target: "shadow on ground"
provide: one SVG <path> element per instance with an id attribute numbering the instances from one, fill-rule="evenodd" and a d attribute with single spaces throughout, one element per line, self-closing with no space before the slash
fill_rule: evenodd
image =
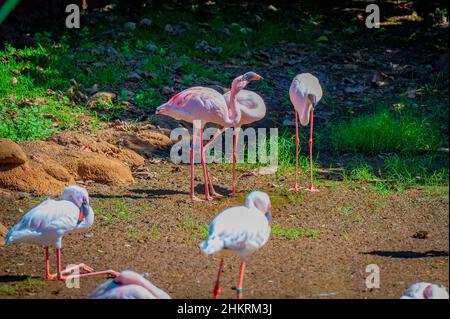
<path id="1" fill-rule="evenodd" d="M 422 258 L 439 257 L 448 257 L 450 252 L 446 251 L 440 251 L 432 250 L 430 251 L 423 252 L 405 251 L 378 251 L 364 252 L 363 254 L 373 255 L 378 256 L 391 258 L 408 259 Z"/>

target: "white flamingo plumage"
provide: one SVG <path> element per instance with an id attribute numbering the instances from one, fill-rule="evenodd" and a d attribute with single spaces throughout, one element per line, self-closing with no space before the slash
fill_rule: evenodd
<path id="1" fill-rule="evenodd" d="M 406 294 L 399 299 L 449 299 L 449 295 L 445 287 L 425 282 L 417 282 L 410 286 L 407 290 Z"/>
<path id="2" fill-rule="evenodd" d="M 95 291 L 90 294 L 89 298 L 92 299 L 172 299 L 169 295 L 161 289 L 157 287 L 141 275 L 133 271 L 127 270 L 121 272 L 118 276 L 102 284 L 95 289 Z"/>
<path id="3" fill-rule="evenodd" d="M 65 188 L 61 200 L 48 199 L 30 210 L 23 217 L 17 224 L 10 229 L 5 239 L 5 244 L 9 245 L 15 243 L 31 243 L 45 245 L 46 267 L 46 279 L 53 279 L 64 280 L 67 278 L 66 274 L 71 273 L 77 268 L 89 273 L 74 275 L 70 275 L 71 278 L 78 277 L 87 277 L 99 275 L 116 275 L 117 273 L 111 270 L 99 272 L 93 272 L 92 268 L 83 263 L 61 271 L 61 258 L 60 253 L 62 245 L 62 239 L 65 234 L 76 232 L 82 232 L 88 229 L 94 223 L 94 213 L 89 204 L 89 196 L 87 190 L 78 186 L 73 185 Z M 54 275 L 50 273 L 49 252 L 48 246 L 53 246 L 56 248 L 57 266 L 57 271 Z"/>
<path id="4" fill-rule="evenodd" d="M 226 253 L 233 252 L 240 256 L 241 262 L 238 286 L 237 287 L 237 299 L 243 298 L 243 278 L 245 266 L 245 259 L 266 244 L 270 236 L 271 229 L 270 224 L 272 219 L 271 210 L 271 202 L 269 197 L 266 193 L 259 191 L 254 191 L 248 194 L 244 206 L 231 207 L 218 214 L 213 220 L 210 225 L 208 238 L 200 244 L 201 251 L 207 255 L 217 253 L 228 254 Z M 220 276 L 223 266 L 223 257 L 220 262 L 216 283 L 214 290 L 214 298 L 217 298 L 220 293 Z"/>

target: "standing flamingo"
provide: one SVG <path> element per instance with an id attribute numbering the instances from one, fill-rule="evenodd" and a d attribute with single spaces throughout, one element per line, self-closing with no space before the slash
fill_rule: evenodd
<path id="1" fill-rule="evenodd" d="M 250 255 L 265 245 L 269 238 L 271 230 L 270 225 L 272 219 L 271 210 L 271 202 L 269 197 L 266 193 L 259 191 L 254 191 L 249 193 L 246 199 L 245 206 L 239 206 L 226 209 L 217 215 L 211 223 L 208 238 L 200 244 L 201 251 L 207 255 L 220 252 L 224 255 L 230 252 L 234 252 L 240 256 L 241 260 L 239 280 L 237 287 L 237 299 L 243 298 L 243 279 L 246 259 Z M 220 277 L 222 270 L 224 261 L 222 256 L 220 263 L 216 283 L 213 291 L 214 295 L 214 299 L 217 299 L 221 291 L 220 284 Z"/>
<path id="2" fill-rule="evenodd" d="M 171 299 L 171 297 L 165 292 L 156 286 L 139 274 L 129 270 L 121 272 L 118 276 L 113 279 L 111 279 L 97 287 L 94 292 L 90 293 L 89 299 Z"/>
<path id="3" fill-rule="evenodd" d="M 449 295 L 444 286 L 437 286 L 439 285 L 423 282 L 418 282 L 408 287 L 406 294 L 399 299 L 449 299 Z"/>
<path id="4" fill-rule="evenodd" d="M 245 112 L 246 105 L 240 103 L 236 96 L 250 81 L 262 79 L 259 75 L 253 72 L 248 72 L 243 75 L 239 76 L 233 80 L 228 104 L 225 97 L 218 92 L 210 88 L 202 87 L 193 87 L 185 90 L 175 95 L 167 102 L 157 108 L 156 114 L 165 115 L 169 116 L 177 120 L 182 120 L 193 124 L 193 135 L 190 153 L 191 175 L 191 188 L 190 195 L 193 200 L 197 201 L 201 201 L 194 193 L 194 152 L 196 144 L 197 133 L 199 130 L 200 136 L 200 152 L 205 184 L 205 196 L 207 200 L 212 200 L 212 196 L 217 197 L 222 197 L 214 189 L 206 166 L 205 149 L 203 142 L 203 128 L 206 123 L 213 123 L 221 126 L 223 129 L 218 131 L 207 145 L 209 145 L 225 128 L 238 126 L 241 121 L 243 116 L 246 117 Z M 234 146 L 233 151 L 233 160 L 236 156 Z"/>
<path id="5" fill-rule="evenodd" d="M 83 263 L 72 267 L 61 270 L 61 245 L 62 237 L 67 233 L 86 231 L 93 223 L 94 219 L 94 213 L 89 204 L 89 197 L 88 192 L 84 188 L 76 186 L 69 186 L 64 189 L 62 200 L 48 199 L 30 210 L 8 233 L 5 240 L 5 244 L 20 243 L 24 242 L 40 244 L 45 246 L 46 269 L 46 279 L 53 280 L 65 280 L 69 277 L 76 278 L 90 277 L 100 275 L 109 275 L 116 276 L 117 272 L 110 270 L 97 272 L 93 272 L 92 268 Z M 56 246 L 57 274 L 50 274 L 49 249 L 50 244 Z M 87 272 L 82 274 L 70 275 L 76 269 L 83 270 Z"/>
<path id="6" fill-rule="evenodd" d="M 313 121 L 314 109 L 316 105 L 322 97 L 322 89 L 318 79 L 310 73 L 303 73 L 296 76 L 292 81 L 289 92 L 291 101 L 294 106 L 295 112 L 296 134 L 296 156 L 295 179 L 295 185 L 293 190 L 297 192 L 299 191 L 298 178 L 298 167 L 299 145 L 300 142 L 299 137 L 299 128 L 298 121 L 300 120 L 301 125 L 306 126 L 310 121 L 310 136 L 309 140 L 310 156 L 310 185 L 308 190 L 314 192 L 320 191 L 314 187 L 313 176 L 313 162 L 312 157 L 313 135 Z"/>
<path id="7" fill-rule="evenodd" d="M 232 161 L 233 168 L 232 169 L 232 197 L 236 197 L 236 173 L 237 147 L 240 130 L 242 126 L 258 121 L 264 118 L 266 113 L 266 107 L 264 101 L 261 96 L 256 93 L 255 92 L 243 89 L 235 95 L 235 102 L 241 110 L 241 121 L 235 125 L 234 130 L 233 152 Z M 226 128 L 220 128 L 211 139 L 204 147 L 205 151 L 214 141 Z M 228 105 L 230 105 L 232 90 L 227 92 L 223 95 Z"/>

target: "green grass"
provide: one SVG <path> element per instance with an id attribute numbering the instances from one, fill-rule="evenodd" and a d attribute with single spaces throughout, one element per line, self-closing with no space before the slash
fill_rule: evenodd
<path id="1" fill-rule="evenodd" d="M 154 22 L 150 28 L 139 27 L 134 31 L 117 32 L 107 37 L 100 34 L 111 30 L 111 23 L 99 16 L 95 25 L 87 23 L 76 33 L 62 35 L 49 29 L 45 32 L 35 33 L 36 46 L 16 49 L 7 44 L 5 49 L 0 52 L 0 136 L 20 141 L 47 138 L 59 130 L 76 128 L 83 114 L 91 117 L 95 126 L 100 121 L 106 122 L 122 117 L 128 111 L 120 101 L 90 111 L 86 106 L 85 96 L 89 98 L 91 88 L 119 93 L 119 98 L 141 109 L 153 109 L 167 99 L 170 93 L 163 92 L 165 87 L 177 91 L 192 85 L 210 85 L 213 80 L 227 87 L 235 75 L 211 67 L 204 61 L 251 65 L 258 64 L 251 54 L 255 49 L 268 47 L 280 40 L 302 42 L 311 40 L 310 33 L 321 17 L 298 18 L 297 24 L 287 23 L 281 13 L 266 17 L 263 23 L 254 23 L 253 19 L 240 19 L 240 9 L 229 7 L 227 14 L 221 14 L 218 6 L 207 7 L 211 12 L 204 16 L 204 6 L 195 5 L 189 10 L 155 11 L 149 7 L 141 13 Z M 196 48 L 198 40 L 204 40 L 212 47 L 218 47 L 223 51 L 219 54 Z M 274 91 L 269 82 L 263 82 L 260 87 L 269 95 L 275 95 Z M 133 72 L 142 77 L 130 87 L 128 77 Z M 117 27 L 122 26 L 125 21 L 121 16 L 119 7 Z M 71 78 L 80 85 L 68 92 L 71 87 Z M 166 30 L 166 25 L 170 25 L 175 31 Z M 18 82 L 12 85 L 13 76 Z"/>
<path id="2" fill-rule="evenodd" d="M 94 208 L 97 214 L 104 222 L 113 223 L 130 223 L 135 219 L 134 215 L 140 211 L 146 209 L 146 205 L 137 205 L 131 202 L 127 202 L 125 198 L 114 198 L 108 201 L 102 201 L 96 202 Z"/>
<path id="3" fill-rule="evenodd" d="M 11 283 L 0 283 L 0 294 L 5 294 L 13 296 L 23 291 L 30 291 L 42 287 L 46 285 L 46 283 L 43 279 L 37 278 L 33 278 L 29 277 L 22 281 Z"/>
<path id="4" fill-rule="evenodd" d="M 414 152 L 435 149 L 438 145 L 438 132 L 427 118 L 420 119 L 410 116 L 394 116 L 390 111 L 381 111 L 370 115 L 364 115 L 350 119 L 331 126 L 330 133 L 330 140 L 334 151 L 339 153 L 365 154 L 369 155 L 392 152 Z"/>
<path id="5" fill-rule="evenodd" d="M 385 159 L 384 164 L 387 178 L 395 180 L 397 183 L 407 185 L 427 185 L 431 186 L 436 185 L 448 185 L 449 167 L 449 160 L 447 154 L 437 155 L 433 155 L 412 157 L 395 155 L 390 156 Z"/>
<path id="6" fill-rule="evenodd" d="M 318 230 L 312 229 L 307 229 L 302 227 L 294 228 L 284 228 L 281 226 L 277 225 L 273 225 L 272 228 L 272 232 L 275 236 L 280 237 L 291 239 L 300 238 L 318 238 L 319 234 Z"/>
<path id="7" fill-rule="evenodd" d="M 202 240 L 207 238 L 209 233 L 209 226 L 205 224 L 199 224 L 193 215 L 186 215 L 182 220 L 179 226 L 181 230 L 183 230 L 187 235 L 187 239 L 190 240 L 195 241 Z"/>
<path id="8" fill-rule="evenodd" d="M 332 126 L 330 132 L 330 140 L 334 151 L 341 153 L 366 154 L 369 155 L 392 152 L 413 152 L 436 149 L 438 143 L 438 134 L 436 130 L 427 119 L 420 119 L 408 116 L 403 116 L 395 117 L 391 112 L 385 111 L 381 111 L 374 114 L 359 116 Z"/>
<path id="9" fill-rule="evenodd" d="M 44 139 L 50 136 L 56 131 L 64 129 L 75 129 L 78 118 L 85 110 L 74 103 L 65 95 L 53 90 L 50 79 L 58 75 L 52 67 L 42 67 L 39 62 L 44 55 L 49 60 L 53 59 L 52 50 L 39 46 L 35 48 L 27 48 L 18 51 L 8 45 L 5 50 L 0 52 L 0 98 L 0 136 L 20 141 L 38 139 Z M 13 85 L 13 78 L 18 82 Z"/>
<path id="10" fill-rule="evenodd" d="M 338 210 L 342 216 L 346 217 L 350 217 L 353 213 L 354 211 L 354 207 L 352 206 L 343 206 L 339 208 L 338 209 Z"/>

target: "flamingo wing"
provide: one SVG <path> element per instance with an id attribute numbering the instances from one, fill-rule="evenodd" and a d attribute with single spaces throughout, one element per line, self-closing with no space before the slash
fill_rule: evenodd
<path id="1" fill-rule="evenodd" d="M 157 299 L 153 294 L 143 287 L 138 285 L 124 285 L 116 283 L 114 280 L 109 280 L 98 287 L 89 297 L 91 299 Z"/>
<path id="2" fill-rule="evenodd" d="M 218 215 L 211 223 L 208 239 L 201 244 L 202 249 L 205 254 L 214 253 L 223 249 L 229 249 L 234 250 L 243 255 L 247 255 L 260 248 L 268 241 L 270 234 L 270 228 L 264 215 L 259 212 L 255 211 L 244 206 L 240 206 L 227 209 Z"/>
<path id="3" fill-rule="evenodd" d="M 162 105 L 157 109 L 157 113 L 168 115 L 178 120 L 184 120 L 192 123 L 195 120 L 202 120 L 204 123 L 209 122 L 215 123 L 221 125 L 226 125 L 230 120 L 230 116 L 227 103 L 221 94 L 212 89 L 203 87 L 192 87 L 181 92 L 172 97 L 168 102 Z"/>
<path id="4" fill-rule="evenodd" d="M 239 91 L 235 98 L 236 103 L 239 107 L 241 111 L 241 120 L 240 125 L 249 124 L 260 120 L 264 118 L 266 113 L 266 106 L 262 97 L 255 92 L 242 89 L 244 90 Z M 230 101 L 231 92 L 226 92 L 223 96 L 228 106 Z"/>
<path id="5" fill-rule="evenodd" d="M 24 215 L 22 219 L 8 232 L 6 239 L 6 243 L 12 243 L 13 241 L 24 242 L 28 241 L 33 242 L 38 241 L 38 239 L 46 233 L 54 233 L 62 235 L 62 234 L 75 228 L 77 224 L 79 213 L 79 208 L 73 203 L 69 201 L 63 200 L 58 201 L 50 199 L 47 199 Z"/>

